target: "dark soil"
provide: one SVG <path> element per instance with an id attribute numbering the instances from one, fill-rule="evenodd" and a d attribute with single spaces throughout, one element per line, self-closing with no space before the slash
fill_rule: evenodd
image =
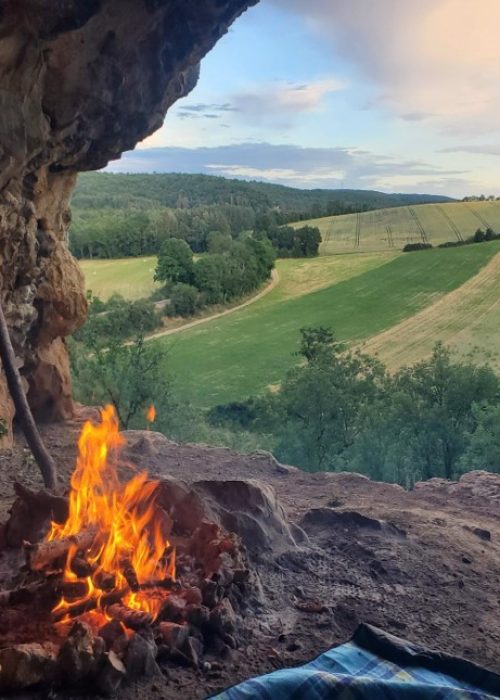
<path id="1" fill-rule="evenodd" d="M 498 584 L 500 568 L 500 476 L 479 471 L 467 474 L 457 483 L 435 479 L 419 485 L 410 493 L 395 485 L 375 483 L 357 474 L 309 474 L 281 466 L 267 453 L 242 456 L 225 449 L 171 443 L 155 433 L 128 434 L 132 445 L 140 439 L 140 450 L 129 450 L 129 458 L 156 476 L 172 476 L 187 481 L 256 479 L 274 488 L 290 522 L 301 526 L 309 535 L 295 546 L 278 547 L 253 559 L 267 600 L 266 612 L 251 622 L 255 630 L 254 640 L 203 671 L 169 666 L 163 675 L 131 685 L 119 692 L 122 699 L 200 699 L 250 676 L 301 663 L 350 637 L 359 622 L 368 622 L 409 640 L 464 657 L 500 673 L 500 593 Z M 11 453 L 0 453 L 0 521 L 5 520 L 13 498 L 12 482 L 17 480 L 36 489 L 40 484 L 37 469 L 20 443 Z M 44 427 L 44 439 L 59 464 L 61 479 L 67 480 L 73 468 L 81 419 L 62 425 Z M 0 556 L 0 583 L 12 574 L 9 555 Z M 51 697 L 70 698 L 73 694 L 61 692 Z"/>

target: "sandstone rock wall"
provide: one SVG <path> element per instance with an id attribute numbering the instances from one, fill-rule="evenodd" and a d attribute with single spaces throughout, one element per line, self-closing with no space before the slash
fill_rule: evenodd
<path id="1" fill-rule="evenodd" d="M 0 295 L 32 408 L 41 419 L 61 419 L 72 414 L 71 386 L 64 338 L 85 322 L 86 310 L 83 275 L 66 247 L 70 219 L 69 200 L 78 171 L 99 169 L 161 126 L 167 108 L 196 85 L 199 62 L 242 11 L 259 0 L 0 0 Z M 4 378 L 0 373 L 0 418 L 6 422 L 10 440 L 13 413 Z"/>

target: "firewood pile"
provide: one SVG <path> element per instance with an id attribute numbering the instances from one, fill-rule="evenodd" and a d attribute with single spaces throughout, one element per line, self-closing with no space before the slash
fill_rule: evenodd
<path id="1" fill-rule="evenodd" d="M 256 604 L 255 579 L 240 538 L 209 519 L 199 498 L 180 482 L 164 481 L 152 482 L 140 475 L 121 486 L 107 470 L 103 480 L 89 485 L 83 462 L 77 466 L 68 499 L 43 492 L 35 493 L 17 484 L 17 499 L 0 534 L 7 559 L 23 554 L 10 586 L 0 593 L 0 691 L 12 691 L 40 685 L 49 686 L 87 685 L 97 692 L 114 694 L 124 680 L 162 672 L 161 668 L 172 663 L 198 667 L 212 657 L 225 657 L 245 636 L 244 616 Z M 99 510 L 92 514 L 96 493 Z M 105 506 L 115 510 L 104 514 Z M 101 469 L 109 470 L 108 461 Z"/>

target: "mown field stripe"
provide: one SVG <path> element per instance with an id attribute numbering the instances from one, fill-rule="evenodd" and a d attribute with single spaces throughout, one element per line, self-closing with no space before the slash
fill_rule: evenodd
<path id="1" fill-rule="evenodd" d="M 392 371 L 422 359 L 430 354 L 435 343 L 439 341 L 449 345 L 460 355 L 465 355 L 474 350 L 477 361 L 491 360 L 497 367 L 499 363 L 500 337 L 498 325 L 491 322 L 491 318 L 500 306 L 500 253 L 497 253 L 480 271 L 459 287 L 442 297 L 413 316 L 369 339 L 360 345 L 362 351 L 378 356 Z M 496 333 L 496 343 L 492 343 L 490 333 Z"/>

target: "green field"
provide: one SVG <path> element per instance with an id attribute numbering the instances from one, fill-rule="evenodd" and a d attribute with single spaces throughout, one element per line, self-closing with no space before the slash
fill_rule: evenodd
<path id="1" fill-rule="evenodd" d="M 376 266 L 363 270 L 354 270 L 351 276 L 314 292 L 287 296 L 281 286 L 251 306 L 227 316 L 179 333 L 175 336 L 156 341 L 169 347 L 168 367 L 185 396 L 198 406 L 208 407 L 217 403 L 242 399 L 279 382 L 297 359 L 291 355 L 297 346 L 300 327 L 322 325 L 331 327 L 340 339 L 356 342 L 382 332 L 416 313 L 466 282 L 480 271 L 500 249 L 500 243 L 494 242 L 452 249 L 440 249 L 396 256 L 369 256 Z M 332 258 L 355 266 L 364 256 L 346 256 Z"/>
<path id="2" fill-rule="evenodd" d="M 438 204 L 425 204 L 376 210 L 363 213 L 329 217 L 298 222 L 293 226 L 314 225 L 320 228 L 323 240 L 320 252 L 325 255 L 352 251 L 401 250 L 405 244 L 413 242 L 428 242 L 434 245 L 448 241 L 464 239 L 472 235 L 479 228 L 485 229 L 489 227 L 500 233 L 500 202 L 454 202 Z"/>
<path id="3" fill-rule="evenodd" d="M 500 254 L 497 254 L 478 272 L 457 289 L 427 306 L 418 313 L 367 340 L 362 346 L 364 351 L 379 357 L 390 370 L 395 370 L 404 365 L 411 364 L 430 354 L 435 343 L 439 341 L 452 348 L 454 353 L 462 357 L 472 357 L 478 363 L 487 362 L 499 371 L 500 365 Z"/>
<path id="4" fill-rule="evenodd" d="M 154 270 L 156 266 L 156 257 L 151 257 L 99 260 L 83 260 L 80 264 L 85 276 L 86 288 L 103 300 L 107 300 L 112 293 L 118 293 L 127 299 L 143 298 L 151 294 L 156 286 L 153 280 Z"/>

